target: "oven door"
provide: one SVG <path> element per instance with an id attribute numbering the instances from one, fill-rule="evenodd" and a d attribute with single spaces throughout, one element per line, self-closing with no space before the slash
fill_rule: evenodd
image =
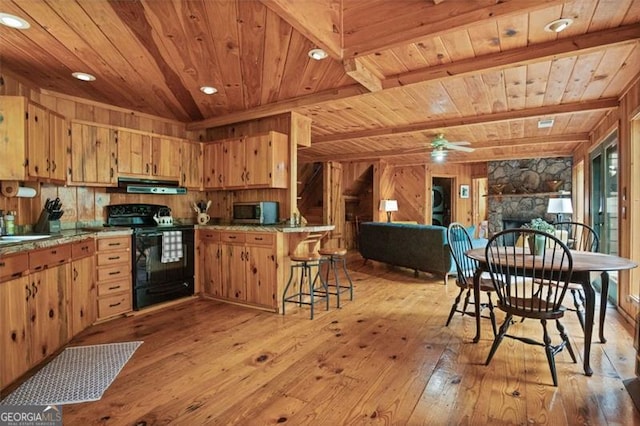
<path id="1" fill-rule="evenodd" d="M 194 294 L 194 229 L 182 230 L 182 258 L 177 261 L 166 263 L 161 262 L 163 232 L 155 230 L 151 231 L 139 231 L 134 234 L 133 267 L 134 283 L 133 295 L 134 299 L 134 309 L 138 310 L 143 307 L 187 296 Z"/>

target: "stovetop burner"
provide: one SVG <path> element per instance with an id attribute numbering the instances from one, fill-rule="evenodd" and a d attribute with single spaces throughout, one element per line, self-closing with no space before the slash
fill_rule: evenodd
<path id="1" fill-rule="evenodd" d="M 170 217 L 171 211 L 169 207 L 164 205 L 150 204 L 141 204 L 124 204 L 110 205 L 106 206 L 107 212 L 107 220 L 105 226 L 110 227 L 128 227 L 133 228 L 136 233 L 144 231 L 154 231 L 186 229 L 191 229 L 194 225 L 180 224 L 165 224 L 159 225 L 154 217 Z"/>

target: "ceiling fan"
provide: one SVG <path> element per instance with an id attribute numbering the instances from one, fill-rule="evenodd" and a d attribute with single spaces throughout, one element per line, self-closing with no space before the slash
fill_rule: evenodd
<path id="1" fill-rule="evenodd" d="M 469 147 L 465 145 L 470 145 L 470 143 L 466 141 L 451 142 L 444 138 L 444 134 L 440 133 L 435 136 L 435 137 L 431 142 L 431 146 L 433 149 L 431 153 L 432 159 L 436 162 L 443 162 L 448 152 L 447 150 L 454 150 L 466 152 L 473 152 L 474 148 Z"/>

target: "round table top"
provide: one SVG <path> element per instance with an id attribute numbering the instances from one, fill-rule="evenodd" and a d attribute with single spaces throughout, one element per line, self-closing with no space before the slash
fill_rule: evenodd
<path id="1" fill-rule="evenodd" d="M 638 266 L 635 262 L 629 259 L 609 254 L 570 250 L 573 261 L 573 271 L 607 271 L 632 269 Z M 485 262 L 485 247 L 468 250 L 465 254 L 469 257 L 480 262 Z"/>

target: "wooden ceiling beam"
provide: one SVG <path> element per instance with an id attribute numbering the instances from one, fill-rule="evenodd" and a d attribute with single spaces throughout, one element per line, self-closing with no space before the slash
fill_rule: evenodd
<path id="1" fill-rule="evenodd" d="M 505 51 L 476 58 L 471 58 L 386 77 L 382 82 L 385 89 L 430 81 L 481 73 L 497 69 L 511 68 L 525 65 L 548 58 L 556 60 L 567 57 L 571 57 L 608 46 L 631 42 L 640 38 L 640 25 L 629 25 L 558 40 L 531 46 L 521 49 Z"/>
<path id="2" fill-rule="evenodd" d="M 392 6 L 379 1 L 380 6 L 372 5 L 368 12 L 368 16 L 385 16 L 385 19 L 377 19 L 371 24 L 359 22 L 348 22 L 349 16 L 345 13 L 344 22 L 344 39 L 343 50 L 344 58 L 362 56 L 427 39 L 444 33 L 466 28 L 471 25 L 476 25 L 484 21 L 538 10 L 558 4 L 564 4 L 565 0 L 506 0 L 498 2 L 492 1 L 481 4 L 474 2 L 451 2 L 444 4 L 431 4 L 424 2 L 403 3 L 402 7 Z M 390 15 L 389 7 L 395 7 L 394 14 Z"/>
<path id="3" fill-rule="evenodd" d="M 294 98 L 283 101 L 267 104 L 247 110 L 194 122 L 186 124 L 187 130 L 199 130 L 256 119 L 288 112 L 300 107 L 307 106 L 319 103 L 357 96 L 368 92 L 361 84 L 354 84 L 349 86 L 336 89 L 332 89 L 310 95 Z"/>
<path id="4" fill-rule="evenodd" d="M 383 136 L 387 136 L 428 131 L 443 131 L 443 129 L 478 124 L 516 120 L 541 116 L 547 116 L 615 108 L 619 106 L 618 98 L 607 98 L 595 100 L 547 106 L 518 110 L 508 111 L 468 117 L 459 117 L 421 122 L 409 125 L 365 130 L 354 132 L 312 137 L 312 146 L 318 144 L 333 143 L 341 141 Z"/>
<path id="5" fill-rule="evenodd" d="M 343 61 L 343 63 L 346 73 L 355 80 L 370 91 L 374 92 L 382 90 L 382 80 L 359 58 L 348 58 Z"/>
<path id="6" fill-rule="evenodd" d="M 324 50 L 334 59 L 341 60 L 343 56 L 342 45 L 342 2 L 338 0 L 305 0 L 302 6 L 299 0 L 260 0 L 265 6 L 277 14 L 305 37 Z"/>
<path id="7" fill-rule="evenodd" d="M 476 162 L 478 157 L 484 157 L 483 151 L 499 148 L 507 148 L 512 147 L 534 145 L 538 147 L 542 147 L 541 155 L 546 154 L 548 145 L 585 143 L 589 141 L 589 133 L 574 133 L 570 134 L 551 135 L 521 138 L 505 140 L 490 140 L 473 143 L 473 148 L 477 150 L 472 153 L 461 153 L 462 156 L 470 158 L 469 162 Z M 340 155 L 340 161 L 358 161 L 382 158 L 388 159 L 389 158 L 413 155 L 420 155 L 431 151 L 428 143 L 420 147 L 405 148 L 380 151 L 373 151 L 350 153 L 345 153 Z M 309 158 L 309 161 L 329 161 L 336 158 L 334 155 L 327 155 L 319 156 L 305 155 L 305 150 L 299 150 L 299 157 L 304 158 Z M 456 155 L 456 151 L 448 150 Z"/>

